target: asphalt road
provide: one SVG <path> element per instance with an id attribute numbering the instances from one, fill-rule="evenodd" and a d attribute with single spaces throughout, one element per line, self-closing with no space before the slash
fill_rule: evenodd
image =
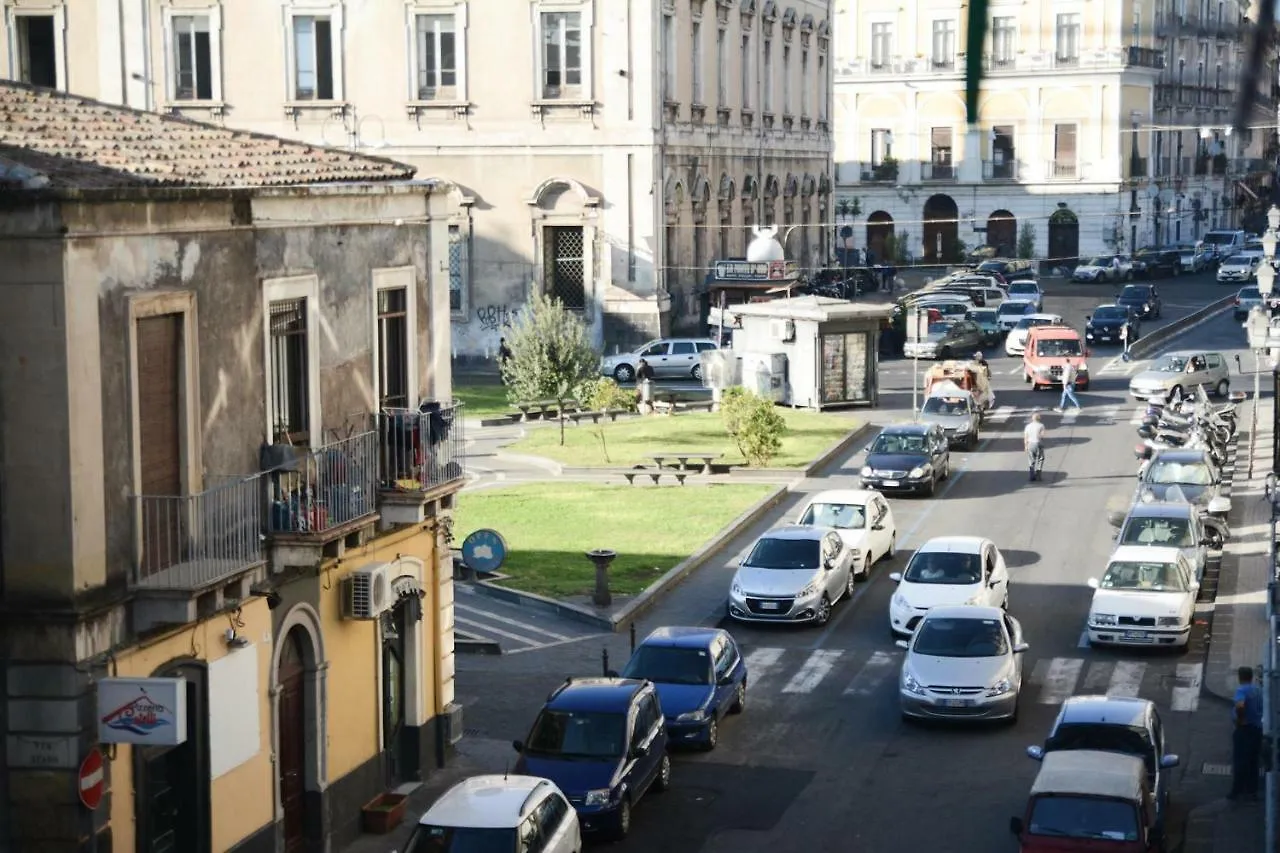
<path id="1" fill-rule="evenodd" d="M 1038 765 L 1024 756 L 1024 746 L 1041 741 L 1064 699 L 1073 694 L 1117 691 L 1149 698 L 1160 706 L 1172 751 L 1183 755 L 1174 795 L 1203 783 L 1192 721 L 1201 709 L 1202 635 L 1185 655 L 1090 650 L 1081 639 L 1091 593 L 1084 581 L 1099 574 L 1113 545 L 1104 507 L 1125 500 L 1133 490 L 1134 403 L 1126 395 L 1128 376 L 1144 365 L 1118 361 L 1118 351 L 1094 348 L 1093 382 L 1080 415 L 1052 413 L 1057 395 L 1031 392 L 1013 372 L 1018 361 L 991 354 L 998 408 L 977 451 L 952 454 L 953 477 L 934 499 L 890 499 L 897 522 L 899 557 L 877 567 L 852 602 L 841 603 L 825 629 L 729 626 L 747 652 L 751 680 L 746 714 L 726 720 L 715 752 L 678 756 L 671 792 L 647 797 L 636 810 L 632 838 L 611 846 L 618 851 L 680 850 L 695 853 L 933 850 L 980 853 L 1015 850 L 1007 819 L 1021 808 Z M 1020 719 L 1014 727 L 924 727 L 901 722 L 896 702 L 900 653 L 887 633 L 890 572 L 901 568 L 914 547 L 935 535 L 985 534 L 1001 548 L 1011 572 L 1011 612 L 1022 621 L 1030 644 Z M 618 668 L 628 654 L 627 636 L 585 637 L 513 656 L 458 658 L 458 691 L 470 737 L 502 740 L 523 737 L 548 691 L 566 676 L 599 674 L 603 649 Z M 719 623 L 732 569 L 754 536 L 794 514 L 803 492 L 727 549 L 724 558 L 702 568 L 639 624 L 640 635 L 661 624 Z M 1227 287 L 1186 278 L 1162 284 L 1166 321 L 1230 292 Z M 885 365 L 883 409 L 852 413 L 882 423 L 901 418 L 910 405 L 911 364 Z M 1043 482 L 1027 483 L 1019 433 L 1031 410 L 1043 410 L 1049 438 Z M 1091 307 L 1111 295 L 1110 288 L 1050 284 L 1046 307 L 1080 325 Z M 1244 345 L 1243 332 L 1227 315 L 1205 324 L 1173 344 L 1217 347 L 1231 359 Z M 811 485 L 813 490 L 856 486 L 857 452 Z M 1232 377 L 1236 389 L 1251 388 L 1252 375 Z"/>

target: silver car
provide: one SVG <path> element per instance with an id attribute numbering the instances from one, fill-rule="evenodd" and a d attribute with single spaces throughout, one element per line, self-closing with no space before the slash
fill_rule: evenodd
<path id="1" fill-rule="evenodd" d="M 1203 515 L 1191 504 L 1140 501 L 1132 506 L 1127 516 L 1121 521 L 1115 537 L 1117 546 L 1162 547 L 1178 547 L 1194 570 L 1197 582 L 1203 578 L 1210 548 L 1221 549 L 1225 538 L 1226 524 L 1211 516 Z"/>
<path id="2" fill-rule="evenodd" d="M 826 624 L 830 617 L 833 604 L 843 598 L 852 598 L 856 581 L 852 566 L 855 551 L 846 546 L 839 532 L 826 527 L 792 525 L 772 530 L 760 537 L 739 566 L 732 580 L 727 606 L 727 614 L 731 619 L 750 622 L 772 622 Z"/>
<path id="3" fill-rule="evenodd" d="M 979 429 L 982 417 L 972 394 L 951 383 L 943 383 L 953 385 L 950 389 L 940 386 L 924 400 L 919 419 L 922 423 L 935 424 L 943 428 L 950 446 L 972 450 L 977 448 L 979 441 Z"/>
<path id="4" fill-rule="evenodd" d="M 1129 389 L 1131 395 L 1140 401 L 1164 396 L 1176 388 L 1185 394 L 1194 392 L 1197 387 L 1203 386 L 1208 393 L 1224 398 L 1230 393 L 1230 370 L 1226 358 L 1219 352 L 1203 350 L 1182 350 L 1167 354 L 1151 367 L 1131 379 Z"/>
<path id="5" fill-rule="evenodd" d="M 999 608 L 973 605 L 934 607 L 922 620 L 910 640 L 898 640 L 896 645 L 906 650 L 900 677 L 900 706 L 903 719 L 1016 720 L 1023 672 L 1023 653 L 1028 650 L 1020 622 Z"/>
<path id="6" fill-rule="evenodd" d="M 655 378 L 682 379 L 701 381 L 701 352 L 718 348 L 713 340 L 701 338 L 672 338 L 652 341 L 634 352 L 608 356 L 602 359 L 600 367 L 601 375 L 610 376 L 620 383 L 634 381 L 640 359 L 644 359 L 653 369 Z"/>
<path id="7" fill-rule="evenodd" d="M 1221 262 L 1216 275 L 1217 281 L 1221 283 L 1234 282 L 1247 282 L 1253 280 L 1262 257 L 1261 253 L 1249 252 L 1239 252 L 1227 258 Z"/>

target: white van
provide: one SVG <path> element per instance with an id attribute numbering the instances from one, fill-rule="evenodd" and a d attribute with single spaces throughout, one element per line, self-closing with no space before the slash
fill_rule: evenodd
<path id="1" fill-rule="evenodd" d="M 1211 252 L 1217 257 L 1213 258 L 1220 261 L 1245 248 L 1247 240 L 1245 230 L 1213 230 L 1206 233 L 1201 241 L 1204 248 L 1207 252 Z"/>

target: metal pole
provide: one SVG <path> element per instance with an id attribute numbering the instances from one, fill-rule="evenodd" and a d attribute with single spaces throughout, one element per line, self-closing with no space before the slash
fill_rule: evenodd
<path id="1" fill-rule="evenodd" d="M 1253 424 L 1250 434 L 1250 455 L 1248 473 L 1248 478 L 1252 480 L 1254 473 L 1254 455 L 1253 450 L 1256 446 L 1257 416 L 1260 398 L 1260 383 L 1262 350 L 1258 349 L 1254 351 L 1255 361 L 1253 402 Z"/>
<path id="2" fill-rule="evenodd" d="M 636 627 L 634 622 L 631 622 L 629 628 L 630 651 L 634 653 L 636 646 Z"/>
<path id="3" fill-rule="evenodd" d="M 720 308 L 717 338 L 717 346 L 722 348 L 725 346 L 724 341 L 724 315 L 726 307 L 726 292 L 722 289 L 719 295 L 719 310 Z"/>
<path id="4" fill-rule="evenodd" d="M 918 412 L 918 380 L 919 382 L 918 372 L 919 358 L 917 356 L 913 358 L 913 385 L 912 389 L 913 395 L 912 400 L 913 418 Z"/>

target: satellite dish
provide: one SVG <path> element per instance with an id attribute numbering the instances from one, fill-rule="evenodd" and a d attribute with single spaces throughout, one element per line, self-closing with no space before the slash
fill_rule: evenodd
<path id="1" fill-rule="evenodd" d="M 747 262 L 760 263 L 785 260 L 785 254 L 782 246 L 776 238 L 778 227 L 774 226 L 761 227 L 753 226 L 753 232 L 755 236 L 747 248 L 746 253 Z"/>

